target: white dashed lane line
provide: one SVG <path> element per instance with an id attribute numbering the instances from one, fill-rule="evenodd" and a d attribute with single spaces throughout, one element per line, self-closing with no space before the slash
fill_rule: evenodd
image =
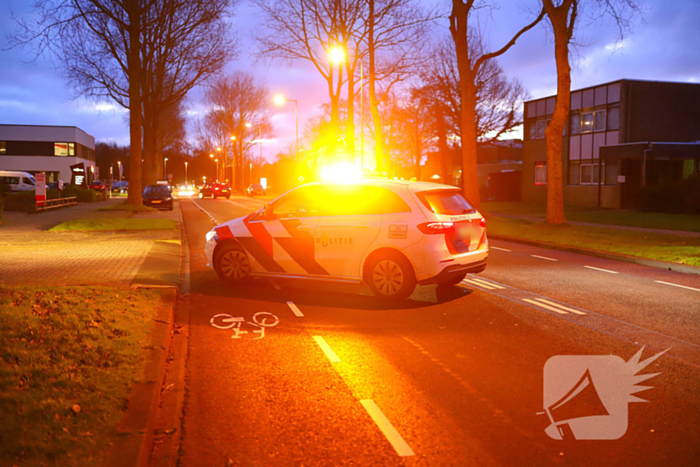
<path id="1" fill-rule="evenodd" d="M 465 279 L 462 281 L 476 286 L 485 288 L 489 290 L 503 289 L 507 288 L 500 285 L 477 278 L 470 279 Z"/>
<path id="2" fill-rule="evenodd" d="M 321 348 L 328 358 L 332 362 L 336 363 L 341 361 L 332 349 L 321 336 L 312 336 L 313 338 Z"/>
<path id="3" fill-rule="evenodd" d="M 502 251 L 511 252 L 512 250 L 504 248 L 502 248 L 494 246 L 490 246 L 489 248 Z"/>
<path id="4" fill-rule="evenodd" d="M 366 399 L 360 401 L 363 406 L 367 411 L 370 416 L 385 436 L 400 457 L 414 456 L 415 454 L 391 423 L 379 408 L 373 400 Z"/>
<path id="5" fill-rule="evenodd" d="M 545 299 L 540 298 L 530 299 L 522 299 L 522 300 L 533 305 L 544 308 L 557 313 L 561 314 L 565 314 L 572 313 L 580 315 L 585 315 L 586 313 Z"/>
<path id="6" fill-rule="evenodd" d="M 614 274 L 618 274 L 618 272 L 605 269 L 584 265 L 583 267 L 586 268 L 598 271 Z"/>
<path id="7" fill-rule="evenodd" d="M 681 285 L 657 280 L 655 282 L 662 284 L 686 289 L 700 292 L 700 289 L 686 286 Z"/>
<path id="8" fill-rule="evenodd" d="M 558 261 L 558 259 L 554 259 L 552 258 L 535 255 L 529 255 L 532 257 L 545 260 L 556 262 Z"/>
<path id="9" fill-rule="evenodd" d="M 191 201 L 203 212 L 217 225 L 221 224 L 213 217 L 211 213 L 210 213 L 195 201 L 193 200 Z"/>
<path id="10" fill-rule="evenodd" d="M 288 306 L 294 314 L 294 315 L 298 317 L 302 317 L 304 316 L 303 314 L 297 306 L 291 301 L 288 301 L 286 302 Z"/>

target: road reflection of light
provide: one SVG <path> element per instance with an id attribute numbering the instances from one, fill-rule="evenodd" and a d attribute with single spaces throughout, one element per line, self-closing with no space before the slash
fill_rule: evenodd
<path id="1" fill-rule="evenodd" d="M 191 196 L 195 194 L 195 192 L 191 190 L 181 190 L 177 192 L 177 196 L 180 197 L 187 197 Z"/>

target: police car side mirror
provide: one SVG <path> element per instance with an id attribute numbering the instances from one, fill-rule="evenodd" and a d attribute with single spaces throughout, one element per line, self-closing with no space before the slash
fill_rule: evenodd
<path id="1" fill-rule="evenodd" d="M 275 218 L 273 210 L 269 205 L 270 204 L 265 204 L 263 207 L 263 216 L 265 220 L 272 220 Z"/>

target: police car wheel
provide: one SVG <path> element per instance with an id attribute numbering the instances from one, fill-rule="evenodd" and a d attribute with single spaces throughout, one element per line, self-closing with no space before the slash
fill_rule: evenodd
<path id="1" fill-rule="evenodd" d="M 204 197 L 203 193 L 200 192 L 199 194 L 199 198 L 202 199 Z"/>
<path id="2" fill-rule="evenodd" d="M 392 252 L 377 257 L 371 260 L 367 272 L 366 280 L 373 293 L 379 298 L 386 301 L 399 301 L 408 298 L 414 290 L 416 282 L 414 271 L 409 261 L 401 254 Z"/>
<path id="3" fill-rule="evenodd" d="M 239 245 L 224 245 L 221 250 L 217 252 L 214 264 L 216 272 L 222 280 L 233 283 L 243 283 L 250 278 L 250 262 L 248 257 L 244 250 Z"/>
<path id="4" fill-rule="evenodd" d="M 458 276 L 453 276 L 452 278 L 439 283 L 438 282 L 438 286 L 453 286 L 458 284 L 462 282 L 466 276 L 466 272 L 464 273 L 456 275 Z"/>

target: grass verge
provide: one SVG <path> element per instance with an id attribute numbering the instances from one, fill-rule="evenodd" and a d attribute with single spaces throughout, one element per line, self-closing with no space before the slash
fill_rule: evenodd
<path id="1" fill-rule="evenodd" d="M 152 219 L 130 218 L 111 218 L 107 219 L 81 219 L 68 221 L 51 228 L 50 231 L 104 231 L 127 230 L 147 230 L 174 229 L 176 225 L 175 221 L 170 219 Z"/>
<path id="2" fill-rule="evenodd" d="M 126 200 L 111 206 L 98 209 L 98 211 L 122 211 L 139 212 L 143 212 L 158 211 L 157 209 L 147 206 L 143 205 L 131 204 L 126 204 Z"/>
<path id="3" fill-rule="evenodd" d="M 56 465 L 85 466 L 100 465 L 127 402 L 131 384 L 141 364 L 142 348 L 146 341 L 160 296 L 156 291 L 92 287 L 79 288 L 73 287 L 42 288 L 38 287 L 0 287 L 0 317 L 3 333 L 0 343 L 0 411 L 3 415 L 0 427 L 0 465 Z"/>
<path id="4" fill-rule="evenodd" d="M 655 260 L 667 261 L 700 267 L 700 238 L 678 236 L 674 235 L 652 234 L 600 227 L 568 225 L 549 225 L 542 222 L 534 222 L 523 220 L 489 216 L 487 221 L 488 232 L 494 235 L 499 235 L 566 246 L 576 247 Z"/>
<path id="5" fill-rule="evenodd" d="M 700 232 L 700 215 L 662 213 L 604 209 L 579 206 L 565 206 L 565 214 L 568 221 L 584 222 L 655 229 L 674 230 Z M 534 204 L 513 202 L 486 202 L 481 204 L 485 213 L 500 213 L 523 216 L 530 216 L 544 219 L 546 215 L 546 206 Z"/>

